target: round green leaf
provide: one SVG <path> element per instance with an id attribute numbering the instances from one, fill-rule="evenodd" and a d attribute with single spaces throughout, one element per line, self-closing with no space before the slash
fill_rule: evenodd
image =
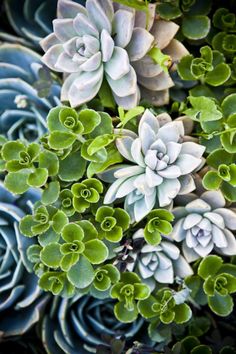
<path id="1" fill-rule="evenodd" d="M 52 181 L 54 182 L 50 182 L 47 187 L 43 192 L 42 195 L 41 200 L 44 205 L 47 205 L 52 204 L 56 202 L 59 196 L 60 190 L 60 183 L 57 181 Z"/>
<path id="2" fill-rule="evenodd" d="M 20 231 L 24 236 L 32 237 L 36 235 L 32 232 L 32 228 L 35 224 L 35 223 L 33 219 L 32 215 L 26 215 L 26 216 L 22 218 L 19 225 Z"/>
<path id="3" fill-rule="evenodd" d="M 63 211 L 60 210 L 59 209 L 53 217 L 52 220 L 52 226 L 53 230 L 57 233 L 60 233 L 64 226 L 68 223 L 68 219 L 66 215 Z"/>
<path id="4" fill-rule="evenodd" d="M 59 173 L 59 177 L 64 181 L 70 182 L 74 181 L 78 181 L 81 177 L 82 178 L 85 172 L 86 168 L 86 161 L 81 157 L 80 152 L 75 152 L 70 154 L 66 157 L 66 158 L 60 161 Z"/>
<path id="5" fill-rule="evenodd" d="M 226 118 L 236 113 L 236 93 L 234 93 L 232 94 L 227 96 L 223 101 L 221 106 L 223 111 L 223 113 Z"/>
<path id="6" fill-rule="evenodd" d="M 57 243 L 51 243 L 49 244 L 43 248 L 40 254 L 41 261 L 46 265 L 46 266 L 55 268 L 59 267 L 62 256 L 61 252 L 60 251 L 60 245 Z"/>
<path id="7" fill-rule="evenodd" d="M 136 320 L 137 316 L 138 316 L 138 312 L 136 304 L 134 304 L 134 309 L 128 311 L 126 307 L 124 302 L 118 302 L 114 307 L 114 311 L 116 318 L 120 321 L 124 323 L 131 323 Z"/>
<path id="8" fill-rule="evenodd" d="M 88 286 L 93 282 L 94 278 L 94 270 L 90 262 L 85 257 L 81 256 L 79 260 L 76 264 L 72 266 L 70 270 L 68 271 L 67 276 L 70 282 L 76 287 L 80 289 L 86 288 Z"/>
<path id="9" fill-rule="evenodd" d="M 27 181 L 28 185 L 34 187 L 39 187 L 43 186 L 46 182 L 48 177 L 48 172 L 46 168 L 37 168 L 34 172 L 30 173 L 30 174 Z"/>
<path id="10" fill-rule="evenodd" d="M 39 167 L 42 168 L 46 168 L 48 171 L 48 175 L 50 176 L 54 176 L 58 173 L 59 167 L 59 161 L 57 155 L 50 151 L 44 151 L 40 153 L 39 158 Z"/>
<path id="11" fill-rule="evenodd" d="M 220 63 L 222 64 L 217 65 L 214 69 L 206 74 L 205 78 L 205 82 L 212 86 L 219 86 L 225 83 L 229 78 L 231 74 L 230 66 L 225 63 Z"/>
<path id="12" fill-rule="evenodd" d="M 18 160 L 20 152 L 25 150 L 25 146 L 22 142 L 18 141 L 8 141 L 10 142 L 6 142 L 3 146 L 1 152 L 4 160 L 8 161 L 13 160 Z"/>
<path id="13" fill-rule="evenodd" d="M 235 202 L 236 200 L 236 187 L 229 184 L 230 183 L 224 182 L 223 181 L 221 188 L 222 193 L 223 193 L 225 198 L 229 201 L 231 202 Z"/>
<path id="14" fill-rule="evenodd" d="M 53 131 L 49 136 L 48 140 L 49 146 L 53 149 L 63 149 L 68 148 L 74 143 L 76 139 L 76 135 L 70 132 Z"/>
<path id="15" fill-rule="evenodd" d="M 88 134 L 92 132 L 100 123 L 101 122 L 101 118 L 99 114 L 95 111 L 91 109 L 84 109 L 79 112 L 79 120 L 82 124 L 84 128 L 83 134 Z"/>
<path id="16" fill-rule="evenodd" d="M 208 171 L 204 176 L 204 177 L 202 181 L 204 187 L 208 190 L 215 190 L 219 189 L 220 186 L 222 182 L 222 180 L 218 175 L 216 171 Z"/>
<path id="17" fill-rule="evenodd" d="M 49 132 L 52 132 L 56 130 L 59 131 L 66 131 L 66 130 L 65 126 L 64 128 L 59 119 L 59 117 L 60 111 L 64 108 L 69 108 L 67 107 L 60 106 L 58 107 L 52 108 L 49 112 L 48 116 L 47 117 L 47 124 Z"/>
<path id="18" fill-rule="evenodd" d="M 83 253 L 92 264 L 99 264 L 103 262 L 107 259 L 108 255 L 108 250 L 106 246 L 102 241 L 98 240 L 90 240 L 85 243 L 85 248 L 84 253 Z"/>
<path id="19" fill-rule="evenodd" d="M 186 322 L 190 320 L 192 316 L 192 312 L 190 307 L 186 304 L 184 303 L 182 304 L 176 305 L 174 309 L 175 315 L 175 321 L 177 324 L 181 324 Z"/>
<path id="20" fill-rule="evenodd" d="M 210 20 L 207 16 L 201 15 L 197 16 L 186 16 L 183 18 L 182 27 L 182 31 L 183 33 L 186 38 L 196 40 L 201 39 L 206 37 L 209 32 L 210 28 Z"/>
<path id="21" fill-rule="evenodd" d="M 233 311 L 233 307 L 234 305 L 232 297 L 229 295 L 222 296 L 218 293 L 215 293 L 215 295 L 211 297 L 209 295 L 208 299 L 208 303 L 211 310 L 218 315 L 223 317 L 227 316 Z"/>
<path id="22" fill-rule="evenodd" d="M 202 260 L 198 268 L 198 275 L 204 279 L 206 279 L 208 276 L 215 275 L 218 271 L 223 263 L 223 261 L 221 257 L 215 255 L 212 255 L 208 256 Z"/>
<path id="23" fill-rule="evenodd" d="M 29 173 L 25 173 L 21 171 L 17 171 L 19 172 L 12 172 L 10 173 L 5 177 L 4 184 L 7 189 L 14 194 L 20 194 L 24 193 L 29 189 L 28 180 Z"/>

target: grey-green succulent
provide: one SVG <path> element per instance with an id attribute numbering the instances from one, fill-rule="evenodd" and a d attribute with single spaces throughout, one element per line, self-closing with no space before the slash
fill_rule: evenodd
<path id="1" fill-rule="evenodd" d="M 232 231 L 236 231 L 236 210 L 225 207 L 225 199 L 220 191 L 208 191 L 203 193 L 199 198 L 197 195 L 192 194 L 179 198 L 178 205 L 184 205 L 173 208 L 173 213 L 175 216 L 175 223 L 172 234 L 169 236 L 178 242 L 182 242 L 182 247 L 183 253 L 188 262 L 192 262 L 200 258 L 204 258 L 214 250 L 223 255 L 231 256 L 236 254 L 236 240 Z"/>
<path id="2" fill-rule="evenodd" d="M 47 85 L 40 88 L 44 88 L 44 97 L 40 97 L 37 87 L 41 79 L 40 77 L 44 72 L 40 56 L 35 52 L 25 47 L 24 46 L 5 43 L 0 45 L 0 133 L 6 135 L 9 140 L 24 139 L 30 141 L 35 140 L 42 136 L 46 130 L 46 117 L 50 109 L 59 103 L 60 86 L 54 81 L 50 81 L 50 74 L 39 84 Z"/>
<path id="3" fill-rule="evenodd" d="M 156 4 L 150 4 L 148 18 L 146 13 L 116 3 L 111 0 L 87 0 L 85 7 L 70 0 L 58 0 L 58 18 L 53 21 L 54 32 L 41 41 L 41 45 L 45 52 L 42 60 L 51 69 L 66 74 L 61 96 L 62 101 L 69 101 L 73 108 L 89 101 L 96 96 L 103 84 L 110 88 L 117 104 L 127 109 L 135 107 L 138 103 L 141 96 L 156 105 L 162 105 L 168 103 L 168 89 L 174 85 L 167 68 L 173 63 L 172 70 L 176 68 L 176 63 L 182 57 L 188 53 L 184 46 L 178 41 L 173 38 L 178 30 L 178 25 L 173 22 L 161 20 L 155 16 Z"/>
<path id="4" fill-rule="evenodd" d="M 14 196 L 9 192 L 0 183 L 0 197 L 1 201 L 0 206 L 0 318 L 0 327 L 1 339 L 10 336 L 22 335 L 32 327 L 39 319 L 43 308 L 49 296 L 43 293 L 37 283 L 37 277 L 32 272 L 32 266 L 28 260 L 26 255 L 27 249 L 33 241 L 25 238 L 19 231 L 19 222 L 23 215 L 31 210 L 30 203 L 34 203 L 39 197 L 39 193 L 34 190 L 28 191 L 24 196 L 18 197 Z"/>
<path id="5" fill-rule="evenodd" d="M 184 278 L 192 274 L 192 270 L 184 257 L 180 254 L 180 250 L 174 243 L 170 241 L 167 238 L 163 239 L 158 245 L 154 246 L 148 244 L 144 242 L 142 248 L 137 252 L 131 252 L 129 255 L 134 259 L 134 263 L 129 263 L 127 268 L 130 272 L 134 269 L 140 276 L 143 281 L 148 284 L 152 291 L 158 283 L 169 284 L 174 283 L 175 277 Z M 133 240 L 144 241 L 144 229 L 140 229 L 136 231 L 132 238 Z"/>
<path id="6" fill-rule="evenodd" d="M 45 313 L 41 329 L 41 333 L 45 349 L 52 354 L 64 353 L 73 354 L 87 354 L 96 352 L 96 347 L 105 343 L 105 338 L 109 336 L 114 339 L 123 336 L 128 340 L 133 340 L 144 324 L 144 319 L 140 317 L 132 323 L 128 324 L 122 323 L 117 320 L 113 314 L 114 300 L 110 299 L 103 300 L 94 298 L 90 296 L 75 296 L 70 299 L 63 299 L 58 297 L 54 298 L 52 306 L 49 312 Z M 61 316 L 57 316 L 60 312 Z"/>
<path id="7" fill-rule="evenodd" d="M 107 182 L 112 183 L 105 196 L 104 203 L 109 204 L 120 198 L 125 198 L 125 209 L 130 215 L 132 220 L 139 221 L 149 213 L 156 204 L 162 207 L 168 206 L 178 194 L 185 194 L 194 190 L 195 186 L 191 173 L 201 165 L 202 161 L 202 155 L 205 149 L 203 146 L 191 141 L 184 141 L 185 130 L 183 122 L 179 120 L 172 121 L 168 114 L 161 114 L 156 117 L 147 109 L 139 122 L 138 135 L 132 131 L 128 130 L 116 130 L 116 133 L 122 135 L 116 139 L 117 147 L 121 155 L 133 164 L 116 165 L 100 175 Z"/>

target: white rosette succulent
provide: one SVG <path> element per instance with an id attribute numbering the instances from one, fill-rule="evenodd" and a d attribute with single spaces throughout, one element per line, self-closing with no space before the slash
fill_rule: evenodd
<path id="1" fill-rule="evenodd" d="M 157 64 L 148 54 L 153 47 L 157 47 L 164 53 L 169 56 L 169 61 L 175 63 L 188 53 L 184 46 L 178 41 L 173 38 L 180 27 L 173 22 L 161 20 L 155 17 L 155 4 L 149 5 L 148 27 L 146 28 L 147 17 L 145 12 L 138 12 L 131 8 L 113 3 L 111 0 L 87 0 L 85 7 L 70 0 L 58 0 L 58 18 L 53 21 L 53 32 L 40 42 L 45 54 L 42 61 L 53 70 L 66 74 L 66 79 L 63 85 L 61 99 L 70 102 L 71 106 L 75 107 L 89 101 L 96 96 L 105 78 L 110 87 L 117 104 L 127 109 L 134 107 L 138 104 L 140 97 L 140 88 L 142 96 L 158 106 L 168 103 L 168 89 L 174 85 L 167 70 L 163 70 L 162 66 Z M 173 70 L 177 67 L 173 64 Z"/>
<path id="2" fill-rule="evenodd" d="M 194 273 L 191 268 L 185 259 L 180 253 L 179 248 L 170 241 L 164 239 L 164 238 L 157 246 L 153 246 L 145 243 L 139 252 L 135 253 L 130 252 L 130 256 L 134 259 L 134 263 L 129 263 L 127 268 L 130 272 L 134 270 L 139 274 L 143 281 L 149 285 L 152 291 L 158 283 L 167 284 L 173 284 L 176 277 L 180 278 L 184 278 Z M 144 230 L 140 229 L 132 236 L 133 240 L 142 239 L 144 240 Z"/>
<path id="3" fill-rule="evenodd" d="M 182 242 L 182 247 L 183 253 L 188 262 L 194 261 L 202 257 L 203 258 L 210 254 L 213 250 L 220 254 L 228 256 L 236 255 L 236 240 L 232 231 L 236 231 L 236 210 L 227 208 L 225 206 L 225 199 L 220 191 L 208 191 L 203 193 L 199 198 L 197 195 L 192 194 L 179 198 L 178 205 L 181 203 L 184 206 L 179 206 L 173 209 L 173 213 L 175 216 L 175 223 L 173 227 L 173 233 L 169 236 L 178 242 Z"/>
<path id="4" fill-rule="evenodd" d="M 126 130 L 116 131 L 123 136 L 116 139 L 116 145 L 121 155 L 132 164 L 114 166 L 100 175 L 105 182 L 113 182 L 106 194 L 104 201 L 105 204 L 109 204 L 115 201 L 116 199 L 125 197 L 125 209 L 130 214 L 132 221 L 139 221 L 144 217 L 152 210 L 154 206 L 164 207 L 168 206 L 177 195 L 189 193 L 194 190 L 195 186 L 191 173 L 201 165 L 202 161 L 202 157 L 205 147 L 191 141 L 184 141 L 185 134 L 183 121 L 179 120 L 172 121 L 170 116 L 165 113 L 156 117 L 147 109 L 140 120 L 138 131 L 138 135 L 132 131 Z"/>

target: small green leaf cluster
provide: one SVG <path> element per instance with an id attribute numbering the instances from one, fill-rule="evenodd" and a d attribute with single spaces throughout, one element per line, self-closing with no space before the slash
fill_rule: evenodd
<path id="1" fill-rule="evenodd" d="M 220 51 L 216 50 L 212 50 L 209 46 L 204 46 L 200 48 L 201 57 L 195 57 L 191 54 L 183 57 L 178 65 L 178 72 L 180 76 L 183 80 L 200 80 L 203 85 L 206 84 L 214 87 L 222 85 L 227 82 L 231 74 L 231 70 L 229 65 L 225 63 L 225 59 L 223 55 Z"/>
<path id="2" fill-rule="evenodd" d="M 121 274 L 120 281 L 111 288 L 111 297 L 118 300 L 114 308 L 114 312 L 118 320 L 126 323 L 133 322 L 137 317 L 139 312 L 137 303 L 141 300 L 144 300 L 148 298 L 150 294 L 150 289 L 147 285 L 143 284 L 137 274 L 130 272 L 125 272 Z"/>
<path id="3" fill-rule="evenodd" d="M 144 229 L 144 237 L 147 243 L 151 245 L 157 245 L 161 242 L 162 236 L 160 235 L 164 235 L 166 236 L 170 234 L 172 230 L 172 227 L 171 222 L 173 221 L 174 217 L 172 213 L 164 209 L 155 209 L 149 213 L 147 217 L 147 221 L 146 225 Z"/>
<path id="4" fill-rule="evenodd" d="M 236 202 L 236 163 L 235 165 L 236 158 L 236 154 L 231 154 L 223 149 L 217 149 L 209 154 L 206 160 L 209 167 L 210 165 L 210 170 L 204 175 L 203 180 L 203 186 L 208 190 L 216 190 L 220 189 L 227 200 L 231 202 Z"/>
<path id="5" fill-rule="evenodd" d="M 197 275 L 194 275 L 187 278 L 185 280 L 186 285 L 191 289 L 191 297 L 198 303 L 202 305 L 207 304 L 213 312 L 219 316 L 228 316 L 233 310 L 233 300 L 232 296 L 236 291 L 236 265 L 229 263 L 224 263 L 221 257 L 214 255 L 209 255 L 201 261 L 198 267 L 197 271 Z"/>
<path id="6" fill-rule="evenodd" d="M 236 62 L 235 58 L 236 48 L 236 20 L 235 13 L 232 12 L 227 8 L 222 7 L 217 9 L 213 16 L 212 22 L 214 27 L 214 34 L 211 39 L 211 44 L 214 49 L 220 51 L 227 59 L 227 61 L 231 68 L 231 84 L 235 84 L 236 76 L 236 66 L 235 68 Z"/>
<path id="7" fill-rule="evenodd" d="M 181 23 L 181 35 L 189 40 L 193 41 L 205 38 L 208 34 L 211 27 L 211 23 L 208 15 L 211 9 L 212 1 L 198 0 L 172 0 L 170 1 L 160 1 L 158 7 L 158 11 L 161 17 L 167 20 L 176 19 Z"/>

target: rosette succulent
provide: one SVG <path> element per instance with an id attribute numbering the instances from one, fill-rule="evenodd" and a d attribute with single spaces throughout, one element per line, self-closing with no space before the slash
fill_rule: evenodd
<path id="1" fill-rule="evenodd" d="M 41 45 L 45 52 L 42 60 L 50 69 L 67 74 L 63 85 L 61 97 L 62 101 L 69 101 L 71 106 L 75 107 L 89 101 L 96 96 L 102 86 L 107 93 L 110 89 L 117 104 L 128 109 L 136 106 L 141 96 L 156 105 L 162 105 L 168 103 L 168 89 L 174 84 L 168 73 L 168 66 L 175 62 L 188 53 L 184 46 L 178 41 L 173 38 L 178 30 L 178 25 L 172 22 L 161 20 L 155 16 L 155 4 L 149 5 L 149 13 L 137 11 L 129 7 L 117 4 L 110 0 L 87 0 L 84 7 L 70 0 L 58 0 L 58 18 L 52 22 L 54 32 L 41 41 Z"/>
<path id="2" fill-rule="evenodd" d="M 193 194 L 179 198 L 178 205 L 184 205 L 173 208 L 173 213 L 175 216 L 173 231 L 170 236 L 177 242 L 182 242 L 182 247 L 183 253 L 188 262 L 192 262 L 200 258 L 204 258 L 214 250 L 220 254 L 230 256 L 236 254 L 236 240 L 232 231 L 236 230 L 236 210 L 225 207 L 225 200 L 221 192 L 217 191 L 206 191 L 199 197 Z"/>
<path id="3" fill-rule="evenodd" d="M 30 208 L 27 202 L 33 202 L 39 198 L 39 194 L 34 191 L 30 191 L 22 197 L 14 197 L 0 185 L 0 194 L 1 198 L 0 211 L 0 317 L 1 315 L 0 327 L 1 337 L 17 335 L 22 335 L 39 320 L 41 311 L 47 300 L 48 296 L 43 295 L 37 284 L 37 278 L 32 272 L 31 263 L 27 260 L 26 251 L 32 241 L 26 238 L 20 233 L 18 225 L 21 218 L 25 212 L 29 212 Z"/>
<path id="4" fill-rule="evenodd" d="M 129 341 L 134 339 L 137 334 L 141 335 L 140 330 L 143 325 L 144 321 L 141 317 L 129 325 L 118 321 L 113 314 L 114 301 L 110 299 L 105 301 L 88 296 L 82 297 L 76 296 L 70 299 L 55 298 L 53 304 L 49 313 L 45 314 L 41 330 L 43 342 L 47 351 L 53 354 L 62 353 L 76 353 L 85 354 L 97 351 L 96 347 L 106 343 L 105 338 L 110 337 L 115 339 L 123 336 Z"/>
<path id="5" fill-rule="evenodd" d="M 0 133 L 5 135 L 11 140 L 15 140 L 19 138 L 31 141 L 35 140 L 45 132 L 46 128 L 46 117 L 50 109 L 59 103 L 59 99 L 60 87 L 54 82 L 47 77 L 46 84 L 52 84 L 51 88 L 49 88 L 45 98 L 39 97 L 35 84 L 41 80 L 40 76 L 42 75 L 43 67 L 40 61 L 40 56 L 31 50 L 19 45 L 3 44 L 0 47 Z"/>
<path id="6" fill-rule="evenodd" d="M 39 50 L 39 41 L 44 37 L 49 34 L 52 30 L 52 21 L 56 14 L 57 0 L 39 0 L 32 2 L 25 0 L 3 0 L 4 3 L 7 17 L 11 25 L 14 30 L 20 37 L 13 36 L 3 32 L 0 33 L 0 37 L 1 37 L 8 41 L 20 42 L 25 44 L 28 46 L 34 46 Z M 82 0 L 74 0 L 84 5 L 85 1 Z"/>
<path id="7" fill-rule="evenodd" d="M 167 284 L 173 284 L 175 277 L 183 278 L 187 276 L 192 274 L 192 270 L 185 259 L 180 253 L 178 247 L 171 242 L 165 239 L 162 240 L 158 245 L 154 246 L 144 243 L 144 229 L 139 229 L 132 237 L 135 242 L 140 241 L 141 247 L 134 252 L 131 251 L 129 254 L 133 259 L 133 263 L 129 263 L 127 267 L 129 271 L 134 270 L 138 273 L 143 281 L 148 284 L 152 291 L 158 283 Z"/>
<path id="8" fill-rule="evenodd" d="M 156 117 L 147 109 L 139 122 L 138 130 L 138 134 L 128 130 L 121 130 L 116 132 L 122 135 L 116 139 L 116 146 L 122 156 L 133 164 L 116 165 L 105 172 L 101 174 L 101 178 L 108 182 L 113 183 L 108 190 L 105 196 L 104 203 L 109 204 L 120 198 L 125 198 L 125 209 L 130 215 L 132 220 L 139 221 L 151 211 L 156 204 L 162 207 L 168 206 L 178 194 L 185 194 L 191 192 L 195 187 L 191 173 L 201 165 L 202 161 L 202 155 L 205 149 L 204 147 L 194 142 L 184 140 L 185 131 L 183 122 L 179 120 L 172 121 L 168 114 L 161 114 Z"/>

